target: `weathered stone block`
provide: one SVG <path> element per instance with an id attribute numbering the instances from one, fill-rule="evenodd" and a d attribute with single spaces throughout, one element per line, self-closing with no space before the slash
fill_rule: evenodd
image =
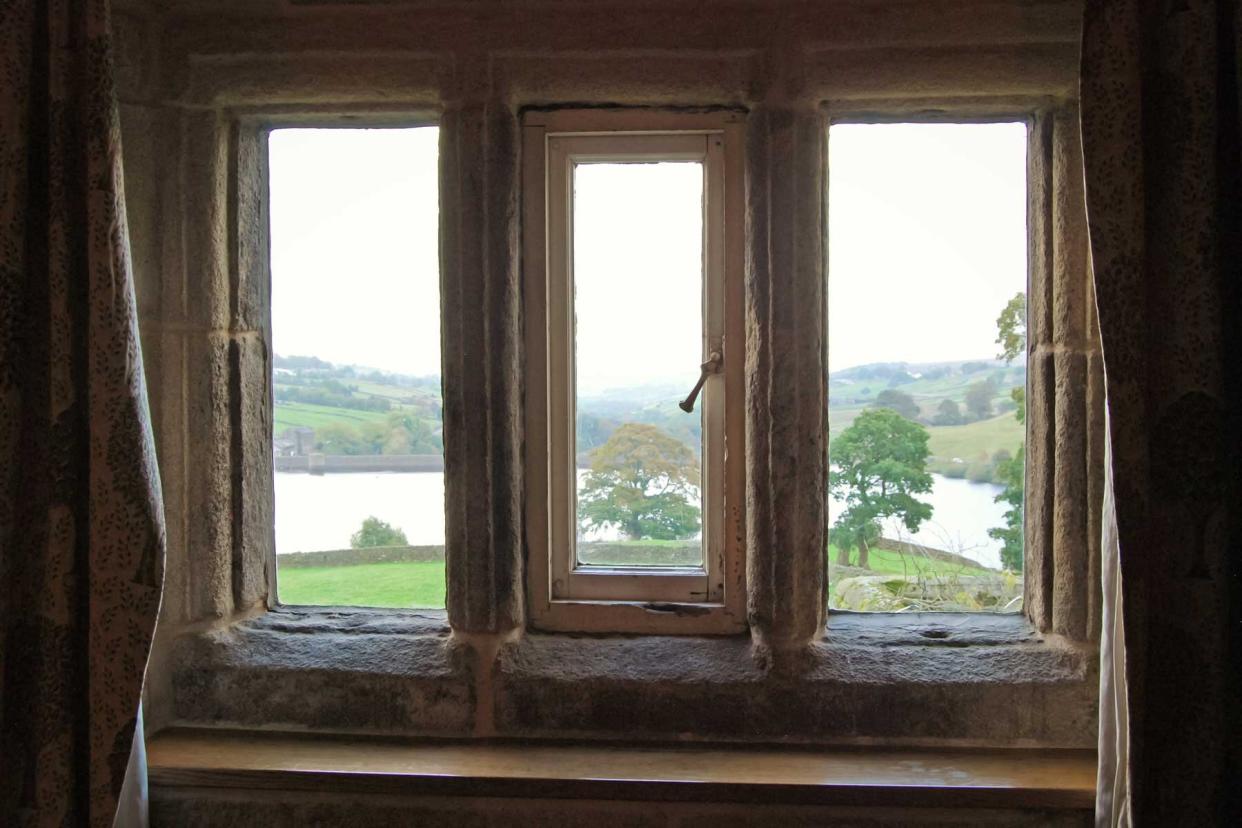
<path id="1" fill-rule="evenodd" d="M 185 465 L 187 524 L 186 553 L 192 587 L 190 611 L 191 619 L 226 617 L 232 610 L 232 543 L 234 520 L 232 481 L 229 338 L 224 333 L 187 335 L 187 362 L 185 366 L 186 422 Z"/>
<path id="2" fill-rule="evenodd" d="M 218 330 L 227 327 L 229 320 L 229 297 L 230 261 L 228 219 L 229 129 L 226 120 L 216 112 L 188 112 L 181 115 L 182 136 L 180 180 L 183 188 L 177 203 L 183 212 L 181 236 L 185 245 L 180 257 L 184 265 L 184 311 L 188 322 L 207 329 Z"/>
<path id="3" fill-rule="evenodd" d="M 1087 537 L 1090 506 L 1088 502 L 1088 449 L 1089 413 L 1087 405 L 1087 360 L 1085 354 L 1074 352 L 1058 352 L 1055 356 L 1055 450 L 1053 540 L 1053 631 L 1081 640 L 1087 637 L 1088 595 L 1088 558 L 1090 547 Z"/>
<path id="4" fill-rule="evenodd" d="M 1053 526 L 1055 510 L 1055 419 L 1056 379 L 1054 355 L 1041 348 L 1035 350 L 1028 360 L 1025 535 L 1024 564 L 1024 610 L 1038 630 L 1049 631 L 1052 623 L 1053 545 Z"/>
<path id="5" fill-rule="evenodd" d="M 508 735 L 589 734 L 639 739 L 675 739 L 692 733 L 696 738 L 814 743 L 856 739 L 967 740 L 1007 746 L 1018 740 L 1084 748 L 1094 744 L 1094 661 L 1091 652 L 1042 641 L 1019 616 L 910 616 L 833 617 L 826 638 L 801 653 L 794 668 L 777 671 L 761 666 L 750 643 L 742 638 L 573 638 L 531 635 L 501 649 L 494 672 L 497 732 Z"/>
<path id="6" fill-rule="evenodd" d="M 345 731 L 468 736 L 474 723 L 473 652 L 452 642 L 442 614 L 432 613 L 285 609 L 218 631 L 186 635 L 176 640 L 173 661 L 176 720 L 196 724 L 275 727 L 286 726 Z"/>
<path id="7" fill-rule="evenodd" d="M 234 332 L 263 331 L 270 326 L 269 234 L 269 211 L 266 201 L 267 187 L 265 163 L 266 153 L 266 138 L 254 122 L 244 122 L 232 126 L 232 141 L 236 155 L 231 173 L 234 203 L 231 228 L 234 263 L 231 269 L 230 327 Z"/>
<path id="8" fill-rule="evenodd" d="M 263 606 L 269 593 L 268 564 L 275 552 L 274 530 L 273 454 L 270 441 L 273 415 L 270 390 L 271 364 L 266 338 L 260 333 L 233 334 L 230 343 L 230 398 L 232 426 L 231 454 L 233 511 L 235 521 L 232 553 L 233 595 L 236 609 L 243 611 Z"/>

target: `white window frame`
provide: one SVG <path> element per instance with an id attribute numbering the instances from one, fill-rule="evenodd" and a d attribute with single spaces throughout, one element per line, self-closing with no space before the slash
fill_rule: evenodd
<path id="1" fill-rule="evenodd" d="M 527 591 L 532 625 L 543 629 L 633 632 L 720 633 L 744 630 L 744 469 L 742 275 L 742 118 L 736 113 L 672 113 L 641 110 L 529 112 L 524 121 L 524 273 L 527 332 Z M 575 369 L 572 252 L 572 170 L 577 163 L 647 163 L 660 161 L 697 161 L 703 163 L 703 362 L 715 351 L 723 357 L 720 371 L 708 375 L 699 398 L 703 425 L 702 496 L 704 565 L 697 567 L 611 567 L 576 563 Z M 698 364 L 685 366 L 687 392 L 698 376 Z"/>

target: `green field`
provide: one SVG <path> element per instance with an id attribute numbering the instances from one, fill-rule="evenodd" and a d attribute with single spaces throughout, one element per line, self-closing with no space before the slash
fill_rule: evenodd
<path id="1" fill-rule="evenodd" d="M 445 604 L 445 564 L 441 561 L 422 562 L 393 562 L 317 567 L 278 567 L 278 592 L 280 601 L 287 605 L 315 605 L 395 608 L 443 608 Z"/>
<path id="2" fill-rule="evenodd" d="M 1015 452 L 1024 437 L 1024 425 L 1018 422 L 1012 411 L 993 418 L 958 426 L 928 426 L 930 455 L 946 461 L 956 457 L 969 462 L 983 452 L 990 456 L 1000 449 Z"/>
<path id="3" fill-rule="evenodd" d="M 443 608 L 445 596 L 445 569 L 442 561 L 425 562 L 394 562 L 316 567 L 285 567 L 278 570 L 279 597 L 283 604 L 391 608 Z M 868 558 L 873 574 L 972 575 L 994 574 L 992 570 L 874 548 Z M 836 546 L 830 546 L 828 561 L 836 561 Z M 660 544 L 644 544 L 645 548 L 652 549 Z"/>
<path id="4" fill-rule="evenodd" d="M 995 570 L 990 570 L 981 566 L 965 566 L 958 563 L 909 554 L 904 554 L 889 550 L 871 549 L 869 553 L 869 567 L 873 574 L 880 575 L 895 574 L 960 575 L 965 576 L 995 574 Z M 828 561 L 835 563 L 838 549 L 830 544 Z M 856 550 L 852 555 L 857 556 Z"/>
<path id="5" fill-rule="evenodd" d="M 274 416 L 273 433 L 279 435 L 285 428 L 296 427 L 320 428 L 330 423 L 344 423 L 355 427 L 366 422 L 384 421 L 387 412 L 354 410 L 336 407 L 297 402 L 277 402 L 274 408 Z"/>
<path id="6" fill-rule="evenodd" d="M 894 574 L 926 577 L 931 576 L 971 576 L 996 575 L 995 571 L 982 567 L 961 565 L 953 562 L 940 560 L 914 555 L 906 555 L 888 550 L 872 549 L 869 553 L 869 566 L 871 574 L 880 575 Z M 843 578 L 830 578 L 830 607 L 838 607 L 840 603 L 836 593 L 837 586 Z M 835 568 L 837 549 L 834 545 L 829 545 L 829 553 L 830 571 Z M 858 552 L 854 552 L 855 559 Z"/>

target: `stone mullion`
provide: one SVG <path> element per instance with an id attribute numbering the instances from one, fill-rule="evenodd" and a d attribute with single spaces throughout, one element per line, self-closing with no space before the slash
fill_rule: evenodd
<path id="1" fill-rule="evenodd" d="M 1081 640 L 1087 638 L 1089 574 L 1091 544 L 1088 535 L 1092 505 L 1089 501 L 1089 437 L 1090 425 L 1088 309 L 1088 262 L 1081 152 L 1075 107 L 1065 107 L 1056 112 L 1053 124 L 1053 163 L 1052 168 L 1054 245 L 1053 292 L 1053 340 L 1056 357 L 1055 443 L 1053 556 L 1054 560 L 1052 631 Z"/>
<path id="2" fill-rule="evenodd" d="M 1052 166 L 1053 160 L 1052 115 L 1040 112 L 1031 120 L 1028 147 L 1028 296 L 1027 357 L 1028 361 L 1024 536 L 1024 604 L 1026 614 L 1037 629 L 1048 632 L 1052 626 L 1054 478 L 1055 472 L 1055 433 L 1054 429 L 1055 365 L 1052 349 L 1053 314 L 1052 278 L 1054 249 Z"/>
<path id="3" fill-rule="evenodd" d="M 232 124 L 229 177 L 230 343 L 231 480 L 234 521 L 232 560 L 232 583 L 235 608 L 240 611 L 260 608 L 266 603 L 270 589 L 269 568 L 274 561 L 274 506 L 272 434 L 274 401 L 271 385 L 269 239 L 265 133 L 255 122 Z"/>
<path id="4" fill-rule="evenodd" d="M 188 515 L 186 547 L 190 593 L 189 621 L 228 617 L 233 609 L 232 559 L 234 526 L 232 472 L 232 426 L 230 345 L 228 213 L 229 131 L 224 119 L 216 112 L 197 112 L 182 114 L 178 206 L 181 212 L 180 267 L 176 270 L 185 280 L 169 293 L 182 297 L 184 317 L 173 322 L 184 332 L 187 366 L 185 390 L 186 494 L 184 505 Z"/>
<path id="5" fill-rule="evenodd" d="M 818 636 L 822 628 L 826 597 L 827 487 L 827 428 L 824 188 L 826 171 L 826 123 L 820 110 L 812 104 L 762 105 L 750 114 L 747 138 L 747 214 L 748 260 L 746 269 L 748 518 L 748 615 L 757 641 L 776 650 L 794 650 Z"/>
<path id="6" fill-rule="evenodd" d="M 461 632 L 503 632 L 522 624 L 521 491 L 522 398 L 520 372 L 520 283 L 517 257 L 516 118 L 509 106 L 491 100 L 447 106 L 441 121 L 441 265 L 446 524 L 447 609 L 451 626 Z"/>

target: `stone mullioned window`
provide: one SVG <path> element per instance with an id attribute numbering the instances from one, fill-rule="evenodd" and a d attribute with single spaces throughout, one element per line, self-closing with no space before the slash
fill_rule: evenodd
<path id="1" fill-rule="evenodd" d="M 483 736 L 586 736 L 1086 746 L 1093 745 L 1102 451 L 1102 380 L 1088 279 L 1075 113 L 1078 9 L 1075 3 L 945 0 L 930 3 L 722 4 L 709 15 L 677 3 L 644 12 L 598 2 L 567 15 L 562 5 L 534 2 L 481 16 L 470 3 L 291 6 L 266 2 L 207 7 L 185 0 L 154 15 L 143 5 L 120 2 L 118 20 L 126 173 L 143 335 L 170 530 L 165 604 L 152 669 L 147 712 L 156 727 L 173 722 Z M 533 632 L 527 602 L 526 360 L 521 221 L 523 112 L 582 105 L 744 111 L 745 631 L 721 637 L 647 635 L 585 638 Z M 875 119 L 1017 117 L 1030 122 L 1030 363 L 1025 617 L 825 617 L 827 472 L 825 257 L 826 128 L 842 115 Z M 440 125 L 447 599 L 445 612 L 290 610 L 269 606 L 273 567 L 270 344 L 267 302 L 264 129 L 327 122 Z"/>

